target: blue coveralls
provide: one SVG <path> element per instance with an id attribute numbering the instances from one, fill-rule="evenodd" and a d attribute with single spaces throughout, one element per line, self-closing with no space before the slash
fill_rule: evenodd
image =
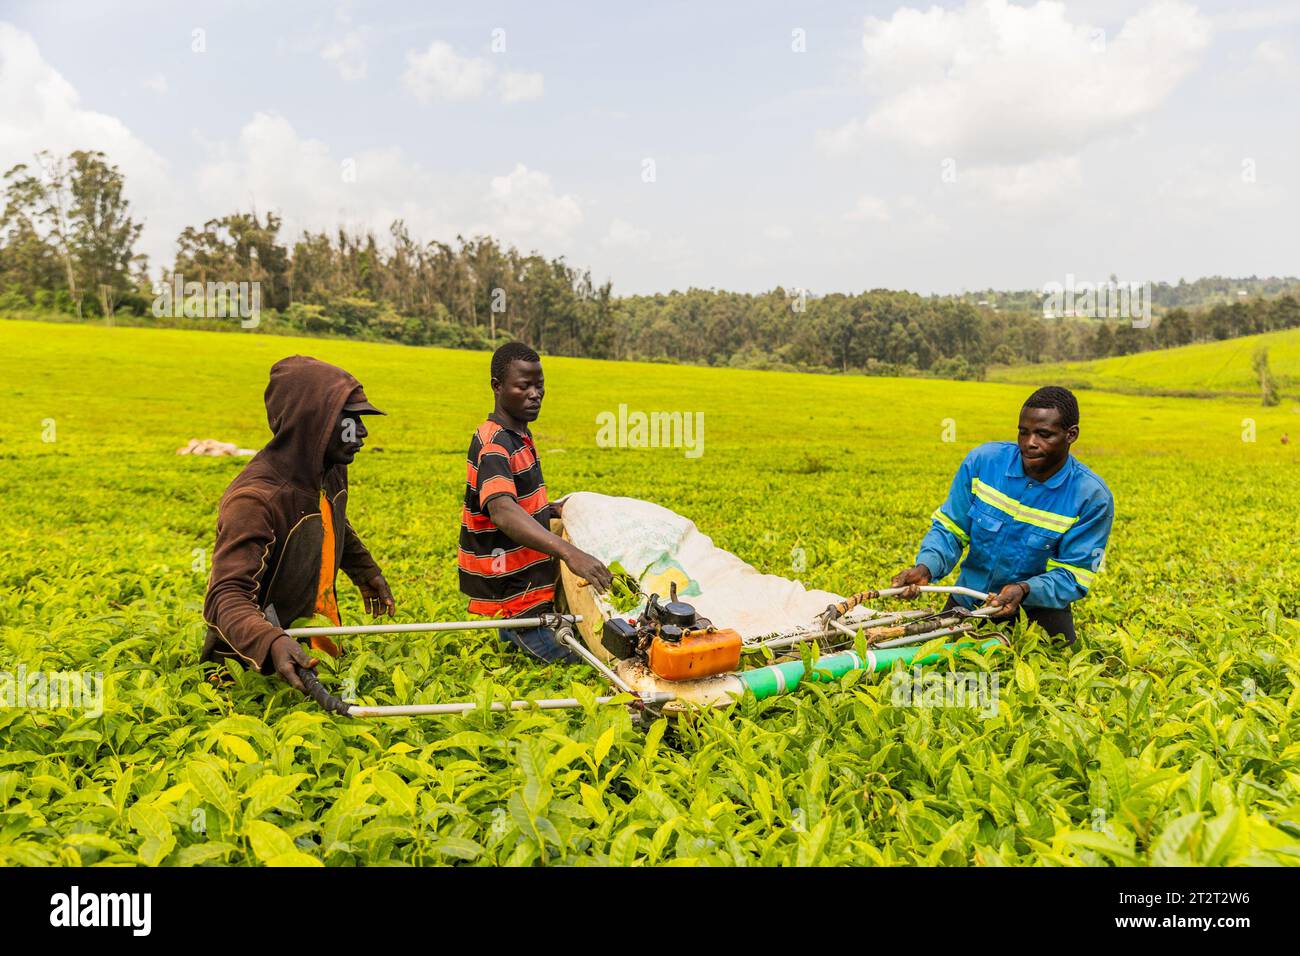
<path id="1" fill-rule="evenodd" d="M 1044 483 L 1026 476 L 1017 443 L 991 441 L 972 450 L 960 465 L 945 502 L 932 514 L 932 525 L 921 544 L 916 563 L 927 566 L 935 583 L 950 573 L 968 548 L 956 585 L 994 594 L 1010 583 L 1025 582 L 1031 588 L 1022 605 L 1028 614 L 1066 608 L 1086 595 L 1102 565 L 1114 515 L 1113 497 L 1103 480 L 1072 456 Z M 977 603 L 964 596 L 954 600 L 968 608 Z"/>

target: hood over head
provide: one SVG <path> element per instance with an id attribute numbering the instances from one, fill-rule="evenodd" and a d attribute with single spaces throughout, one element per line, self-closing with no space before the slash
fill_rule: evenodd
<path id="1" fill-rule="evenodd" d="M 324 471 L 324 456 L 334 428 L 345 405 L 367 402 L 358 380 L 343 369 L 308 356 L 295 355 L 280 360 L 272 366 L 265 395 L 268 423 L 274 436 L 258 455 L 284 477 L 305 490 L 319 487 Z"/>

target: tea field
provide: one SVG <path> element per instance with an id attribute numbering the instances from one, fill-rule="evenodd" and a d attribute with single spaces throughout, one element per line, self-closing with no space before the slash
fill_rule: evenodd
<path id="1" fill-rule="evenodd" d="M 1088 388 L 1139 394 L 1189 395 L 1199 397 L 1228 397 L 1259 398 L 1259 379 L 1251 364 L 1257 348 L 1268 348 L 1269 364 L 1282 394 L 1293 399 L 1300 396 L 1300 328 L 1242 337 L 1088 361 L 995 368 L 988 373 L 991 380 L 1037 385 L 1049 379 L 1072 388 Z"/>
<path id="2" fill-rule="evenodd" d="M 889 675 L 859 675 L 677 724 L 635 724 L 623 707 L 357 722 L 325 714 L 282 684 L 250 673 L 221 690 L 200 679 L 201 609 L 219 495 L 243 462 L 174 455 L 191 438 L 214 438 L 258 448 L 267 434 L 262 395 L 271 362 L 298 351 L 346 366 L 386 412 L 353 467 L 349 517 L 385 570 L 404 620 L 463 620 L 454 563 L 467 441 L 491 406 L 486 355 L 339 341 L 0 321 L 0 397 L 0 672 L 102 671 L 106 685 L 103 714 L 11 707 L 0 711 L 0 862 L 11 865 L 840 864 L 1043 865 L 1300 864 L 1300 454 L 1298 406 L 1083 392 L 1079 457 L 1108 480 L 1118 512 L 1104 571 L 1078 613 L 1082 639 L 1072 655 L 1053 648 L 1038 630 L 1016 632 L 1012 649 L 994 658 L 959 657 L 944 667 L 999 676 L 997 715 L 961 707 L 894 706 Z M 982 441 L 1010 438 L 1028 385 L 784 374 L 546 358 L 548 393 L 536 433 L 552 495 L 583 489 L 651 499 L 693 518 L 705 533 L 761 569 L 841 592 L 879 585 L 908 563 L 964 452 Z M 536 666 L 479 633 L 353 639 L 325 681 L 377 704 L 604 693 L 589 669 Z M 623 403 L 632 410 L 705 412 L 705 452 L 596 447 L 596 416 Z M 361 603 L 341 578 L 343 615 L 358 621 Z"/>

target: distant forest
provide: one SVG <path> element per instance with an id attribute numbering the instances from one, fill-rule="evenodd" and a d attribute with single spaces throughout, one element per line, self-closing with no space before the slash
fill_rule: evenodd
<path id="1" fill-rule="evenodd" d="M 1030 290 L 933 296 L 881 289 L 855 294 L 810 294 L 778 287 L 759 295 L 698 289 L 643 296 L 619 296 L 585 270 L 480 236 L 447 242 L 418 240 L 397 220 L 382 238 L 370 232 L 305 232 L 293 240 L 281 236 L 278 215 L 238 212 L 181 231 L 174 261 L 153 274 L 135 248 L 143 225 L 132 218 L 122 175 L 103 153 L 78 151 L 62 158 L 43 153 L 5 173 L 0 237 L 0 316 L 114 321 L 126 324 L 241 330 L 239 319 L 214 317 L 211 300 L 190 311 L 157 315 L 158 290 L 180 276 L 187 283 L 257 283 L 261 294 L 257 332 L 321 335 L 476 349 L 515 337 L 548 354 L 755 368 L 981 379 L 987 366 L 1096 358 L 1300 326 L 1300 278 L 1208 278 L 1151 287 L 1153 321 L 1145 328 L 1124 320 L 1043 317 L 1043 294 Z"/>

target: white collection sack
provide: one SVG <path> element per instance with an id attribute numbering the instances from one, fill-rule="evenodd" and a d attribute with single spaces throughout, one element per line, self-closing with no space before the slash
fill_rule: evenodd
<path id="1" fill-rule="evenodd" d="M 839 594 L 805 588 L 801 582 L 760 572 L 734 555 L 719 548 L 688 519 L 652 502 L 579 491 L 564 498 L 563 523 L 572 542 L 607 565 L 617 561 L 627 572 L 640 580 L 641 591 L 667 600 L 671 583 L 676 583 L 678 596 L 718 627 L 736 629 L 746 641 L 808 628 L 828 605 L 843 600 Z"/>

